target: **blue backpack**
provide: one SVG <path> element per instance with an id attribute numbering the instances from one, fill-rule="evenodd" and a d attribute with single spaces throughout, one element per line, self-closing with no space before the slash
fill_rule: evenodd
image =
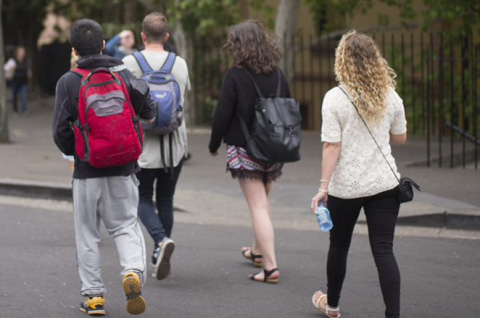
<path id="1" fill-rule="evenodd" d="M 183 108 L 181 104 L 181 93 L 179 85 L 171 72 L 176 59 L 176 55 L 170 51 L 165 62 L 161 68 L 157 71 L 153 70 L 141 52 L 136 52 L 133 54 L 143 73 L 141 79 L 148 83 L 150 90 L 150 94 L 152 98 L 156 103 L 157 107 L 157 112 L 155 121 L 151 124 L 144 124 L 143 128 L 149 132 L 157 134 L 165 134 L 170 133 L 178 129 L 183 120 Z"/>

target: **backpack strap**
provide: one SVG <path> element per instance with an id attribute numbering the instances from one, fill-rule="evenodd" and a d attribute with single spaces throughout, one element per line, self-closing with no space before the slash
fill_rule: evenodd
<path id="1" fill-rule="evenodd" d="M 170 180 L 174 180 L 174 170 L 173 153 L 173 133 L 172 131 L 169 135 L 169 139 L 170 157 Z"/>
<path id="2" fill-rule="evenodd" d="M 175 62 L 176 60 L 176 54 L 172 52 L 169 52 L 165 62 L 164 63 L 160 70 L 163 72 L 167 73 L 171 73 L 172 70 Z"/>
<path id="3" fill-rule="evenodd" d="M 264 98 L 264 97 L 254 79 L 248 71 L 244 69 L 244 71 L 250 78 L 251 79 L 260 98 Z M 280 97 L 281 91 L 281 74 L 280 69 L 277 69 L 278 79 L 278 81 L 276 93 L 276 97 Z"/>
<path id="4" fill-rule="evenodd" d="M 282 75 L 281 74 L 280 69 L 277 69 L 278 77 L 278 84 L 276 93 L 276 97 L 280 97 L 281 91 L 281 79 Z"/>
<path id="5" fill-rule="evenodd" d="M 246 123 L 242 117 L 240 115 L 239 118 L 242 130 L 244 134 L 244 136 L 248 144 L 249 139 L 250 141 L 251 139 L 251 135 L 248 128 Z"/>
<path id="6" fill-rule="evenodd" d="M 148 63 L 144 55 L 140 52 L 134 52 L 133 55 L 140 67 L 142 71 L 143 74 L 153 72 L 153 70 L 151 66 Z"/>
<path id="7" fill-rule="evenodd" d="M 163 168 L 165 172 L 168 172 L 168 168 L 166 163 L 165 156 L 164 138 L 164 137 L 162 134 L 159 139 L 160 143 L 161 161 L 162 159 Z"/>
<path id="8" fill-rule="evenodd" d="M 257 93 L 260 98 L 264 98 L 264 97 L 257 84 L 253 77 L 247 70 L 243 69 L 244 71 L 252 81 L 255 87 Z"/>
<path id="9" fill-rule="evenodd" d="M 173 151 L 173 132 L 172 132 L 168 134 L 169 144 L 169 164 L 167 164 L 165 157 L 165 156 L 164 135 L 160 136 L 160 146 L 162 165 L 163 163 L 164 168 L 163 168 L 165 172 L 169 172 L 170 178 L 172 181 L 174 178 L 174 172 Z"/>
<path id="10" fill-rule="evenodd" d="M 70 72 L 82 78 L 89 75 L 91 72 L 91 70 L 85 69 L 75 68 L 77 69 L 70 70 Z"/>

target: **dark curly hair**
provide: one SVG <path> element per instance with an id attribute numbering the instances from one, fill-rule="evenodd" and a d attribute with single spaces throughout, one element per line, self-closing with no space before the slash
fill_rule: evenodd
<path id="1" fill-rule="evenodd" d="M 230 27 L 227 41 L 223 48 L 225 54 L 232 56 L 234 60 L 233 63 L 235 67 L 242 68 L 248 68 L 257 74 L 268 74 L 277 69 L 282 55 L 281 51 L 275 40 L 267 34 L 263 25 L 257 21 L 253 20 L 249 20 Z"/>

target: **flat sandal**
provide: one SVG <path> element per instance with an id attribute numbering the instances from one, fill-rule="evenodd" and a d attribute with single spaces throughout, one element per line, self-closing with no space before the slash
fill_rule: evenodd
<path id="1" fill-rule="evenodd" d="M 274 278 L 270 278 L 275 272 L 279 272 L 278 268 L 274 268 L 274 269 L 268 271 L 264 269 L 263 271 L 264 275 L 264 279 L 263 280 L 259 280 L 255 278 L 258 273 L 249 275 L 249 279 L 253 280 L 253 281 L 266 283 L 271 284 L 278 284 L 279 282 L 279 277 Z"/>
<path id="2" fill-rule="evenodd" d="M 318 291 L 313 294 L 312 299 L 312 304 L 325 315 L 330 318 L 340 318 L 341 316 L 339 312 L 339 307 L 335 308 L 330 307 L 327 302 L 327 294 L 325 294 L 321 291 Z M 320 293 L 320 298 L 319 296 L 317 300 L 315 300 L 315 296 L 319 293 Z M 324 298 L 325 298 L 325 302 L 323 307 L 321 303 Z M 336 313 L 336 315 L 331 315 L 331 313 Z"/>
<path id="3" fill-rule="evenodd" d="M 259 254 L 258 255 L 253 253 L 252 249 L 248 247 L 247 247 L 242 250 L 242 254 L 246 259 L 250 260 L 255 267 L 260 268 L 263 266 L 263 260 L 263 255 Z M 246 252 L 250 252 L 250 256 L 247 256 Z"/>

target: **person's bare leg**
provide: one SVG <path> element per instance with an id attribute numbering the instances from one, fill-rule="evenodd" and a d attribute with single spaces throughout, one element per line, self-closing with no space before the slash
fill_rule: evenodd
<path id="1" fill-rule="evenodd" d="M 267 184 L 266 183 L 265 188 L 267 196 L 268 210 L 270 216 L 271 218 L 271 213 L 270 198 L 270 194 L 273 188 L 273 182 L 271 182 Z"/>
<path id="2" fill-rule="evenodd" d="M 269 200 L 270 198 L 270 194 L 273 188 L 273 182 L 271 182 L 267 184 L 266 183 L 265 188 L 267 197 L 268 209 L 268 213 L 271 219 L 271 208 Z M 259 250 L 257 242 L 254 239 L 254 243 L 252 245 L 252 250 L 254 254 L 258 254 L 255 252 L 259 252 Z"/>
<path id="3" fill-rule="evenodd" d="M 267 194 L 268 206 L 268 215 L 270 215 L 270 219 L 272 216 L 272 210 L 270 207 L 270 194 L 272 191 L 273 186 L 273 182 L 268 183 L 270 184 L 265 185 L 265 190 Z M 257 243 L 254 238 L 252 246 L 252 250 L 253 254 L 257 254 L 257 256 L 260 252 L 260 250 Z"/>
<path id="4" fill-rule="evenodd" d="M 266 188 L 262 181 L 258 180 L 240 179 L 239 182 L 251 212 L 256 245 L 263 254 L 264 267 L 267 271 L 277 267 L 275 252 L 274 231 L 269 212 L 269 205 Z M 259 274 L 258 278 L 261 279 L 264 273 Z M 273 275 L 277 276 L 278 272 Z"/>

